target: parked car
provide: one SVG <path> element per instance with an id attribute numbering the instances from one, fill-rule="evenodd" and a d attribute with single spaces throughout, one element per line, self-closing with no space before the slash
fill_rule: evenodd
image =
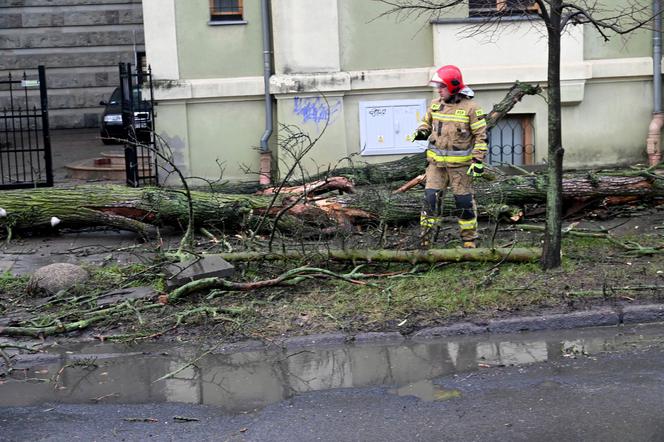
<path id="1" fill-rule="evenodd" d="M 108 101 L 100 101 L 100 105 L 105 106 L 101 121 L 100 134 L 103 144 L 110 144 L 121 143 L 121 140 L 130 139 L 127 128 L 123 125 L 122 116 L 122 104 L 120 87 L 114 89 Z M 133 126 L 137 140 L 141 142 L 149 142 L 152 128 L 152 123 L 150 107 L 150 103 L 142 99 L 141 89 L 137 88 L 133 90 L 134 119 Z"/>

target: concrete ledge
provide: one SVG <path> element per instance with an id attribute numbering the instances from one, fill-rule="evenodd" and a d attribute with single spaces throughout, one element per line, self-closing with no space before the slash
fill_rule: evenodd
<path id="1" fill-rule="evenodd" d="M 213 351 L 212 354 L 229 354 L 241 352 L 256 351 L 261 351 L 265 350 L 266 346 L 262 341 L 256 340 L 251 340 L 247 341 L 243 341 L 235 343 L 227 344 Z"/>
<path id="2" fill-rule="evenodd" d="M 622 322 L 626 324 L 630 324 L 644 322 L 664 322 L 664 304 L 651 304 L 647 305 L 642 305 L 626 306 L 623 310 Z"/>
<path id="3" fill-rule="evenodd" d="M 398 332 L 373 332 L 359 333 L 353 336 L 342 333 L 316 334 L 272 340 L 268 343 L 252 340 L 225 345 L 214 353 L 232 353 L 242 351 L 259 351 L 277 346 L 281 348 L 326 347 L 337 347 L 353 340 L 356 344 L 377 345 L 396 344 L 410 340 L 415 342 L 443 337 L 470 335 L 509 333 L 528 331 L 567 329 L 602 326 L 616 326 L 622 323 L 629 324 L 657 322 L 664 322 L 664 304 L 626 306 L 620 315 L 616 309 L 606 308 L 562 314 L 510 318 L 490 321 L 484 325 L 479 323 L 465 322 L 422 329 L 406 337 Z"/>
<path id="4" fill-rule="evenodd" d="M 412 338 L 417 339 L 421 338 L 426 339 L 440 337 L 462 335 L 469 335 L 486 333 L 489 329 L 485 326 L 467 322 L 462 322 L 447 326 L 433 327 L 420 330 L 412 335 L 411 336 Z"/>
<path id="5" fill-rule="evenodd" d="M 401 333 L 397 332 L 368 332 L 366 333 L 360 333 L 354 336 L 354 342 L 357 344 L 378 344 L 397 343 L 403 341 L 405 338 Z"/>
<path id="6" fill-rule="evenodd" d="M 567 314 L 558 314 L 534 317 L 523 317 L 489 321 L 488 327 L 488 331 L 492 333 L 509 333 L 523 331 L 529 331 L 559 329 L 565 329 L 585 327 L 618 325 L 620 321 L 618 313 L 610 309 L 600 309 L 602 310 L 576 312 Z"/>
<path id="7" fill-rule="evenodd" d="M 328 334 L 317 334 L 293 337 L 285 339 L 279 343 L 282 347 L 293 348 L 319 346 L 336 346 L 344 344 L 349 337 L 343 333 L 330 333 Z"/>

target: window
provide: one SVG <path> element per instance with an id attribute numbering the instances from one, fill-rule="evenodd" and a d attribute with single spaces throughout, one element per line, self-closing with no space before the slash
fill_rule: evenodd
<path id="1" fill-rule="evenodd" d="M 243 0 L 210 0 L 210 20 L 215 22 L 234 21 L 239 21 L 243 20 Z"/>
<path id="2" fill-rule="evenodd" d="M 535 151 L 534 138 L 533 115 L 507 115 L 491 128 L 489 134 L 489 146 L 488 163 L 492 165 L 504 165 L 509 164 L 520 165 L 530 165 L 534 164 L 534 155 Z"/>
<path id="3" fill-rule="evenodd" d="M 540 10 L 538 6 L 533 0 L 469 0 L 469 17 L 484 17 L 498 15 L 520 15 L 536 13 Z"/>

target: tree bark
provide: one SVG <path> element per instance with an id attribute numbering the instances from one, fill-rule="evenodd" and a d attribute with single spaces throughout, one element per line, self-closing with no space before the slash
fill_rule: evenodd
<path id="1" fill-rule="evenodd" d="M 562 263 L 561 247 L 562 209 L 563 190 L 562 179 L 564 150 L 562 144 L 561 98 L 560 83 L 561 29 L 562 0 L 550 0 L 548 20 L 545 20 L 548 37 L 548 81 L 547 85 L 548 107 L 548 163 L 547 174 L 549 184 L 547 194 L 546 226 L 541 264 L 543 269 L 552 269 L 560 267 Z"/>
<path id="2" fill-rule="evenodd" d="M 420 263 L 454 262 L 465 261 L 498 262 L 502 261 L 517 262 L 530 262 L 537 261 L 541 255 L 541 248 L 499 248 L 491 249 L 487 248 L 469 249 L 453 248 L 455 249 L 437 249 L 406 251 L 400 250 L 373 250 L 361 249 L 327 250 L 312 254 L 325 259 L 340 261 L 396 262 L 413 264 Z M 303 257 L 302 252 L 294 251 L 292 252 L 270 253 L 259 252 L 225 253 L 216 255 L 228 261 L 283 260 Z"/>
<path id="3" fill-rule="evenodd" d="M 138 189 L 107 185 L 67 188 L 44 188 L 25 190 L 5 191 L 0 193 L 0 205 L 8 214 L 0 219 L 0 226 L 10 229 L 51 230 L 51 217 L 60 218 L 59 227 L 73 228 L 96 226 L 107 226 L 130 230 L 145 234 L 152 228 L 164 226 L 187 226 L 188 209 L 186 197 L 183 192 L 171 189 L 149 188 Z M 389 189 L 373 187 L 357 188 L 355 193 L 295 204 L 280 221 L 279 228 L 294 230 L 306 224 L 321 229 L 341 223 L 353 224 L 379 219 L 385 222 L 396 224 L 409 222 L 419 217 L 422 198 L 421 190 L 393 195 Z M 271 217 L 292 204 L 292 196 L 278 197 L 275 207 L 268 208 L 273 196 L 213 194 L 202 192 L 192 192 L 194 215 L 198 227 L 214 226 L 229 232 L 252 226 L 252 222 L 264 214 Z M 664 180 L 632 175 L 640 173 L 626 170 L 623 176 L 596 175 L 569 177 L 562 182 L 564 199 L 638 196 L 641 200 L 664 196 Z M 477 185 L 476 192 L 480 212 L 499 213 L 504 205 L 520 207 L 525 204 L 544 203 L 547 199 L 547 180 L 544 175 L 508 177 L 491 183 L 481 182 Z M 449 194 L 445 200 L 444 212 L 449 213 L 455 208 Z"/>
<path id="4" fill-rule="evenodd" d="M 95 226 L 107 226 L 144 233 L 153 226 L 179 226 L 186 227 L 188 220 L 187 198 L 183 191 L 158 188 L 132 188 L 114 185 L 99 186 L 89 185 L 70 188 L 42 188 L 26 190 L 4 191 L 0 193 L 0 207 L 6 211 L 8 215 L 0 219 L 0 225 L 12 229 L 52 229 L 51 221 L 54 216 L 60 220 L 58 227 L 73 228 Z M 194 215 L 199 225 L 220 225 L 232 230 L 241 227 L 254 210 L 267 207 L 271 197 L 262 196 L 214 194 L 202 192 L 192 192 Z"/>

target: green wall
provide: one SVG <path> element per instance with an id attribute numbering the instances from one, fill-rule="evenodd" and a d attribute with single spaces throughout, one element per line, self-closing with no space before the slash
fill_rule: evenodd
<path id="1" fill-rule="evenodd" d="M 224 78 L 250 76 L 261 76 L 263 71 L 261 15 L 259 1 L 245 1 L 245 19 L 248 24 L 209 26 L 209 0 L 177 0 L 175 7 L 177 29 L 181 31 L 177 32 L 178 54 L 181 79 Z"/>
<path id="2" fill-rule="evenodd" d="M 590 59 L 620 58 L 639 57 L 648 57 L 652 55 L 652 32 L 647 30 L 638 30 L 632 33 L 621 36 L 609 31 L 606 32 L 610 39 L 607 43 L 592 25 L 584 25 L 584 59 Z M 629 6 L 629 2 L 622 0 L 602 0 L 599 7 L 606 11 L 605 16 L 609 16 L 613 15 Z M 651 3 L 647 1 L 640 3 L 647 6 Z M 645 15 L 650 14 L 650 10 L 647 10 Z"/>
<path id="3" fill-rule="evenodd" d="M 605 42 L 601 36 L 591 26 L 586 25 L 584 32 L 584 58 L 588 60 L 599 59 L 621 58 L 642 57 L 648 57 L 652 56 L 652 32 L 645 30 L 639 30 L 627 35 L 623 36 L 612 34 L 608 42 Z"/>
<path id="4" fill-rule="evenodd" d="M 278 156 L 279 160 L 279 170 L 282 177 L 294 163 L 293 156 L 309 145 L 310 141 L 316 141 L 300 163 L 303 169 L 297 168 L 296 178 L 302 178 L 302 169 L 307 174 L 311 175 L 328 170 L 336 165 L 338 161 L 347 155 L 345 142 L 346 134 L 344 97 L 330 94 L 326 94 L 326 101 L 319 95 L 302 94 L 297 96 L 283 96 L 277 98 L 277 113 L 279 120 L 279 131 L 272 136 L 279 138 Z M 300 142 L 295 142 L 299 131 L 308 136 L 307 140 L 300 138 Z M 292 140 L 289 144 L 290 152 L 286 151 L 285 144 L 286 139 Z"/>
<path id="5" fill-rule="evenodd" d="M 190 172 L 194 176 L 199 176 L 213 179 L 221 176 L 216 160 L 222 163 L 224 168 L 223 179 L 235 181 L 258 181 L 258 174 L 246 174 L 243 170 L 244 165 L 253 171 L 259 171 L 259 151 L 260 139 L 264 131 L 264 106 L 262 101 L 207 102 L 188 104 L 188 131 Z"/>
<path id="6" fill-rule="evenodd" d="M 386 9 L 385 5 L 376 2 L 363 0 L 339 0 L 339 6 L 341 69 L 346 71 L 403 68 L 427 67 L 433 65 L 433 46 L 432 27 L 426 19 L 412 19 L 402 20 L 394 15 L 377 18 Z"/>

